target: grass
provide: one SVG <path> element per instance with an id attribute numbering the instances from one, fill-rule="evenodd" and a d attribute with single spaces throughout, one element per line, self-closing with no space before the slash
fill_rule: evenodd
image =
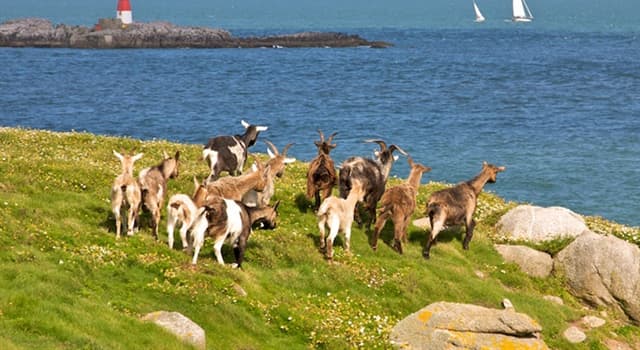
<path id="1" fill-rule="evenodd" d="M 0 341 L 6 349 L 120 349 L 143 348 L 172 349 L 190 348 L 156 326 L 138 320 L 149 312 L 164 310 L 180 312 L 205 328 L 208 348 L 253 349 L 382 349 L 389 348 L 388 336 L 392 327 L 402 318 L 435 301 L 463 302 L 498 308 L 503 298 L 510 298 L 516 309 L 533 317 L 543 326 L 543 338 L 552 349 L 600 349 L 606 337 L 638 345 L 640 328 L 623 322 L 613 310 L 588 310 L 565 291 L 563 281 L 556 277 L 537 279 L 526 276 L 513 265 L 505 264 L 493 248 L 491 238 L 498 218 L 514 205 L 488 192 L 481 195 L 476 216 L 478 223 L 470 251 L 461 250 L 461 231 L 454 229 L 442 232 L 428 262 L 420 256 L 425 232 L 411 225 L 404 256 L 399 256 L 387 245 L 393 236 L 391 224 L 386 225 L 377 253 L 370 250 L 365 230 L 353 228 L 352 254 L 345 254 L 339 237 L 333 265 L 326 262 L 318 250 L 316 219 L 304 195 L 306 164 L 297 162 L 288 166 L 283 178 L 277 180 L 275 199 L 282 199 L 278 229 L 254 232 L 249 240 L 243 272 L 221 266 L 214 261 L 211 243 L 207 241 L 194 270 L 186 253 L 166 247 L 166 230 L 160 229 L 160 242 L 153 241 L 149 227 L 144 227 L 134 236 L 116 241 L 108 191 L 121 166 L 111 151 L 144 152 L 144 156 L 136 165 L 136 171 L 159 162 L 163 151 L 181 150 L 180 178 L 169 181 L 169 194 L 193 192 L 192 176 L 207 176 L 207 166 L 199 160 L 202 146 L 98 136 L 84 133 L 60 133 L 6 128 L 0 130 L 0 300 Z M 608 325 L 588 333 L 589 341 L 578 345 L 568 344 L 561 335 L 568 325 L 584 315 L 608 311 Z M 594 218 L 587 222 L 609 232 L 617 232 L 637 240 L 637 230 Z M 448 185 L 431 182 L 420 189 L 415 217 L 420 217 L 429 193 Z M 541 299 L 546 294 L 561 296 L 566 305 L 560 306 Z M 228 262 L 234 256 L 227 245 L 222 254 Z"/>

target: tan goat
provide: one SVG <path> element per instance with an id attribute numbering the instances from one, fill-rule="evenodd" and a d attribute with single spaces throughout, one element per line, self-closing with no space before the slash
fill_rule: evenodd
<path id="1" fill-rule="evenodd" d="M 345 250 L 350 252 L 350 246 L 351 228 L 354 218 L 354 210 L 357 202 L 362 200 L 364 195 L 364 190 L 362 185 L 358 180 L 354 180 L 351 191 L 346 199 L 341 198 L 336 196 L 332 196 L 325 198 L 317 212 L 318 220 L 318 226 L 320 233 L 320 249 L 326 249 L 325 255 L 328 260 L 332 260 L 333 254 L 333 243 L 339 231 L 343 231 L 345 235 Z M 329 225 L 330 233 L 325 243 L 325 225 Z"/>
<path id="2" fill-rule="evenodd" d="M 134 226 L 138 216 L 138 211 L 141 200 L 141 190 L 136 180 L 133 175 L 133 166 L 135 162 L 141 158 L 144 154 L 140 153 L 133 156 L 123 155 L 113 150 L 113 154 L 120 160 L 122 167 L 122 173 L 117 176 L 111 188 L 111 205 L 112 211 L 115 217 L 116 225 L 116 238 L 119 239 L 121 235 L 122 218 L 121 209 L 123 204 L 128 205 L 127 228 L 127 235 L 131 236 L 134 232 Z"/>
<path id="3" fill-rule="evenodd" d="M 408 162 L 411 168 L 409 175 L 405 183 L 386 189 L 380 200 L 381 205 L 380 212 L 376 222 L 371 244 L 373 251 L 377 250 L 377 245 L 380 232 L 384 227 L 387 220 L 391 217 L 394 227 L 394 236 L 393 247 L 398 253 L 403 254 L 402 243 L 407 241 L 407 230 L 411 216 L 415 210 L 416 204 L 416 197 L 423 173 L 429 172 L 432 168 L 413 162 L 412 157 L 408 157 Z"/>
<path id="4" fill-rule="evenodd" d="M 295 161 L 295 158 L 287 158 L 287 151 L 292 145 L 291 143 L 287 144 L 283 149 L 282 153 L 279 152 L 273 143 L 266 141 L 265 142 L 268 146 L 267 151 L 270 158 L 266 165 L 271 169 L 268 173 L 264 189 L 260 192 L 253 190 L 248 191 L 243 197 L 242 200 L 243 204 L 250 207 L 264 207 L 268 205 L 275 191 L 275 177 L 282 177 L 286 164 L 289 164 Z"/>
<path id="5" fill-rule="evenodd" d="M 314 210 L 318 210 L 321 202 L 321 196 L 326 199 L 330 196 L 333 188 L 337 183 L 337 178 L 334 163 L 329 154 L 337 145 L 331 143 L 337 132 L 334 133 L 325 141 L 322 131 L 318 130 L 320 137 L 320 141 L 314 142 L 318 150 L 318 155 L 310 162 L 307 174 L 307 198 L 315 198 Z"/>
<path id="6" fill-rule="evenodd" d="M 501 172 L 505 170 L 504 166 L 499 167 L 483 161 L 483 167 L 480 173 L 471 180 L 459 184 L 451 188 L 444 189 L 433 193 L 428 200 L 426 214 L 429 217 L 431 226 L 431 233 L 427 235 L 427 240 L 423 255 L 424 259 L 429 259 L 430 255 L 430 249 L 436 238 L 439 233 L 446 226 L 456 225 L 464 223 L 466 228 L 466 234 L 463 243 L 463 249 L 468 250 L 473 235 L 473 231 L 476 223 L 473 217 L 477 204 L 477 197 L 482 192 L 484 185 L 488 182 L 493 184 L 496 180 L 497 173 Z"/>
<path id="7" fill-rule="evenodd" d="M 268 174 L 270 170 L 270 166 L 264 167 L 262 163 L 255 157 L 255 163 L 258 170 L 235 177 L 229 176 L 221 178 L 213 182 L 206 184 L 207 196 L 207 203 L 212 196 L 218 196 L 223 198 L 237 201 L 241 201 L 244 195 L 251 190 L 259 191 L 263 191 L 266 185 Z"/>
<path id="8" fill-rule="evenodd" d="M 152 216 L 152 223 L 153 235 L 156 240 L 158 239 L 158 228 L 161 217 L 161 209 L 163 206 L 164 198 L 167 191 L 167 181 L 171 178 L 176 178 L 179 174 L 179 162 L 180 152 L 176 151 L 175 155 L 172 159 L 163 151 L 164 158 L 162 162 L 155 166 L 146 168 L 140 171 L 138 180 L 142 194 L 142 199 L 144 206 L 148 209 Z"/>

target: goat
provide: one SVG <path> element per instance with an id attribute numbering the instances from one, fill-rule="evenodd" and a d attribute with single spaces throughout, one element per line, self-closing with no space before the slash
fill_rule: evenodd
<path id="1" fill-rule="evenodd" d="M 239 201 L 241 201 L 244 195 L 251 190 L 259 191 L 263 191 L 267 183 L 268 175 L 270 171 L 270 167 L 268 164 L 265 168 L 256 157 L 255 162 L 257 169 L 256 171 L 236 177 L 229 176 L 221 178 L 213 182 L 206 184 L 207 195 L 207 199 L 212 196 L 219 196 L 223 198 Z"/>
<path id="2" fill-rule="evenodd" d="M 315 197 L 314 211 L 317 211 L 321 203 L 321 192 L 324 199 L 328 198 L 331 194 L 333 188 L 337 182 L 335 167 L 334 163 L 329 154 L 337 145 L 331 143 L 337 132 L 334 133 L 325 141 L 322 131 L 318 130 L 320 137 L 320 141 L 314 141 L 319 153 L 309 164 L 307 175 L 307 198 Z"/>
<path id="3" fill-rule="evenodd" d="M 187 238 L 187 233 L 195 221 L 198 215 L 198 208 L 204 205 L 207 193 L 206 186 L 201 185 L 194 176 L 194 181 L 195 189 L 192 197 L 182 194 L 175 194 L 169 199 L 167 207 L 167 224 L 168 244 L 170 249 L 173 249 L 174 237 L 174 229 L 177 223 L 181 223 L 180 234 L 183 250 L 187 250 L 189 246 Z"/>
<path id="4" fill-rule="evenodd" d="M 267 152 L 270 158 L 266 165 L 270 168 L 270 170 L 267 175 L 266 183 L 264 189 L 260 192 L 253 190 L 249 190 L 242 198 L 242 202 L 246 205 L 252 207 L 263 207 L 269 204 L 270 200 L 273 195 L 275 190 L 274 185 L 274 177 L 282 177 L 284 171 L 285 165 L 294 162 L 296 158 L 287 158 L 287 152 L 292 144 L 290 143 L 283 148 L 282 155 L 272 143 L 266 140 L 265 142 L 269 148 L 267 148 Z"/>
<path id="5" fill-rule="evenodd" d="M 146 168 L 140 171 L 138 180 L 142 194 L 142 202 L 152 215 L 152 224 L 153 235 L 156 240 L 158 239 L 158 228 L 161 217 L 161 209 L 163 205 L 164 198 L 167 191 L 167 181 L 171 178 L 176 178 L 179 174 L 179 162 L 180 152 L 176 151 L 175 155 L 172 159 L 163 151 L 164 158 L 161 163 L 155 166 Z"/>
<path id="6" fill-rule="evenodd" d="M 127 229 L 127 235 L 131 236 L 134 232 L 134 225 L 138 218 L 138 211 L 141 200 L 141 190 L 136 180 L 133 175 L 133 166 L 135 162 L 141 158 L 144 154 L 140 153 L 133 156 L 123 155 L 113 150 L 113 154 L 120 160 L 122 167 L 122 173 L 116 177 L 111 188 L 111 208 L 115 217 L 116 225 L 116 238 L 120 239 L 122 222 L 121 215 L 121 208 L 124 202 L 128 206 Z"/>
<path id="7" fill-rule="evenodd" d="M 241 268 L 248 238 L 252 232 L 252 224 L 260 222 L 267 228 L 276 228 L 276 222 L 278 201 L 274 207 L 256 208 L 247 207 L 240 202 L 222 198 L 218 196 L 210 197 L 205 206 L 199 209 L 199 214 L 192 229 L 194 252 L 191 265 L 196 265 L 199 253 L 203 245 L 206 234 L 214 238 L 214 253 L 219 264 L 224 265 L 224 261 L 221 252 L 222 245 L 228 240 L 233 244 L 235 259 L 234 267 Z"/>
<path id="8" fill-rule="evenodd" d="M 210 139 L 203 149 L 202 155 L 203 159 L 207 161 L 211 171 L 207 181 L 208 183 L 217 179 L 222 171 L 226 171 L 231 175 L 235 176 L 241 174 L 245 163 L 247 159 L 247 152 L 248 148 L 254 145 L 260 132 L 266 131 L 269 127 L 252 125 L 242 120 L 241 123 L 244 127 L 245 131 L 243 135 L 227 136 L 218 136 Z"/>
<path id="9" fill-rule="evenodd" d="M 380 212 L 376 222 L 372 239 L 371 246 L 374 251 L 377 250 L 378 237 L 386 222 L 391 217 L 394 227 L 394 238 L 393 247 L 398 253 L 403 254 L 402 241 L 406 242 L 407 236 L 407 230 L 411 216 L 415 210 L 416 204 L 416 197 L 423 173 L 429 172 L 432 168 L 413 162 L 412 157 L 408 157 L 408 162 L 411 168 L 409 175 L 405 183 L 386 189 L 380 200 L 381 205 Z"/>
<path id="10" fill-rule="evenodd" d="M 405 156 L 408 154 L 397 145 L 393 144 L 387 148 L 386 143 L 382 140 L 365 140 L 365 142 L 376 142 L 380 147 L 380 151 L 374 151 L 376 159 L 372 159 L 360 157 L 351 157 L 344 161 L 339 172 L 339 179 L 340 197 L 347 198 L 352 186 L 352 182 L 355 178 L 363 184 L 365 194 L 363 200 L 364 208 L 368 213 L 367 228 L 369 232 L 371 224 L 376 221 L 376 208 L 377 204 L 384 192 L 387 179 L 393 164 L 398 157 L 392 154 L 396 150 Z M 363 224 L 358 208 L 355 212 L 356 220 L 360 226 Z"/>
<path id="11" fill-rule="evenodd" d="M 499 167 L 483 161 L 483 166 L 481 171 L 477 176 L 470 180 L 459 184 L 453 187 L 434 192 L 429 198 L 427 204 L 426 214 L 429 218 L 431 227 L 431 232 L 427 236 L 427 240 L 423 255 L 424 259 L 429 259 L 430 255 L 430 249 L 440 231 L 446 226 L 456 225 L 464 223 L 466 228 L 466 232 L 463 244 L 463 249 L 468 250 L 476 222 L 473 218 L 477 204 L 477 197 L 481 193 L 484 186 L 487 182 L 495 183 L 497 174 L 505 170 L 504 166 Z"/>
<path id="12" fill-rule="evenodd" d="M 340 198 L 335 196 L 331 196 L 324 199 L 317 213 L 318 221 L 318 226 L 320 233 L 320 248 L 325 249 L 325 255 L 328 260 L 332 260 L 333 256 L 333 243 L 339 231 L 343 231 L 345 235 L 345 250 L 350 252 L 350 246 L 351 228 L 354 217 L 355 204 L 362 199 L 364 195 L 364 189 L 358 180 L 354 180 L 351 191 L 346 199 Z M 325 243 L 325 225 L 329 225 L 330 233 Z"/>

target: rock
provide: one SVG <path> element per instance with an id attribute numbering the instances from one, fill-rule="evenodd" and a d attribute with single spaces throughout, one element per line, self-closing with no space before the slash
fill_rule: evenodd
<path id="1" fill-rule="evenodd" d="M 158 311 L 150 313 L 144 316 L 142 320 L 152 322 L 163 328 L 173 334 L 186 343 L 193 345 L 197 349 L 206 349 L 206 340 L 204 330 L 198 325 L 188 318 L 177 312 Z"/>
<path id="2" fill-rule="evenodd" d="M 568 328 L 563 332 L 563 335 L 569 342 L 574 344 L 584 342 L 582 341 L 586 340 L 586 336 L 584 332 L 583 332 L 578 328 L 574 326 L 572 326 Z"/>
<path id="3" fill-rule="evenodd" d="M 475 270 L 474 273 L 477 277 L 481 279 L 485 279 L 486 277 L 485 273 L 479 270 Z"/>
<path id="4" fill-rule="evenodd" d="M 428 217 L 422 217 L 424 218 L 417 219 L 412 222 L 413 225 L 421 229 L 426 230 L 430 230 L 430 222 Z"/>
<path id="5" fill-rule="evenodd" d="M 391 340 L 396 348 L 407 349 L 477 349 L 481 348 L 494 349 L 549 349 L 546 345 L 538 336 L 542 329 L 538 323 L 527 315 L 510 310 L 491 309 L 474 305 L 443 302 L 437 302 L 426 307 L 400 321 L 393 329 L 391 333 Z"/>
<path id="6" fill-rule="evenodd" d="M 608 350 L 634 350 L 631 346 L 627 344 L 617 340 L 611 339 L 605 339 L 604 343 Z M 640 348 L 640 347 L 636 347 L 635 350 L 636 350 Z"/>
<path id="7" fill-rule="evenodd" d="M 512 209 L 501 217 L 497 225 L 498 232 L 501 236 L 511 240 L 522 240 L 530 242 L 540 242 L 564 238 L 572 238 L 578 236 L 584 231 L 588 229 L 582 217 L 568 209 L 560 207 L 550 207 L 546 208 L 528 205 L 521 205 Z"/>
<path id="8" fill-rule="evenodd" d="M 507 262 L 518 264 L 522 271 L 531 276 L 538 277 L 548 277 L 553 269 L 553 260 L 550 255 L 525 246 L 503 245 L 495 245 L 496 249 Z"/>
<path id="9" fill-rule="evenodd" d="M 564 303 L 562 299 L 560 297 L 548 295 L 544 295 L 546 296 L 543 296 L 543 299 L 554 303 L 560 305 L 564 305 Z"/>
<path id="10" fill-rule="evenodd" d="M 509 299 L 505 298 L 502 301 L 502 305 L 505 310 L 515 311 L 514 307 L 512 303 Z"/>
<path id="11" fill-rule="evenodd" d="M 78 26 L 54 25 L 48 20 L 36 18 L 10 20 L 0 24 L 0 47 L 55 47 L 78 48 L 231 48 L 242 47 L 246 48 L 265 47 L 345 47 L 366 46 L 385 47 L 390 45 L 384 42 L 370 42 L 358 36 L 340 33 L 308 32 L 265 37 L 248 37 L 244 38 L 233 37 L 227 30 L 203 27 L 189 27 L 177 26 L 168 22 L 134 23 L 118 28 L 117 24 L 108 24 L 107 20 L 101 20 L 100 29 Z"/>
<path id="12" fill-rule="evenodd" d="M 617 237 L 600 235 L 587 231 L 556 255 L 554 262 L 554 269 L 564 273 L 571 293 L 594 305 L 617 306 L 626 313 L 629 318 L 640 325 L 640 248 Z"/>
<path id="13" fill-rule="evenodd" d="M 602 326 L 607 322 L 603 319 L 595 316 L 584 316 L 581 320 L 582 325 L 590 329 L 597 328 L 598 328 Z"/>

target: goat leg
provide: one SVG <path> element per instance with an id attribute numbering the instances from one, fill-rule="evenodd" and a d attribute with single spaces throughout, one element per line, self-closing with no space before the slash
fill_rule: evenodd
<path id="1" fill-rule="evenodd" d="M 475 220 L 471 219 L 470 223 L 466 225 L 466 232 L 465 237 L 463 243 L 463 247 L 464 251 L 469 249 L 469 244 L 472 238 L 475 225 Z"/>

